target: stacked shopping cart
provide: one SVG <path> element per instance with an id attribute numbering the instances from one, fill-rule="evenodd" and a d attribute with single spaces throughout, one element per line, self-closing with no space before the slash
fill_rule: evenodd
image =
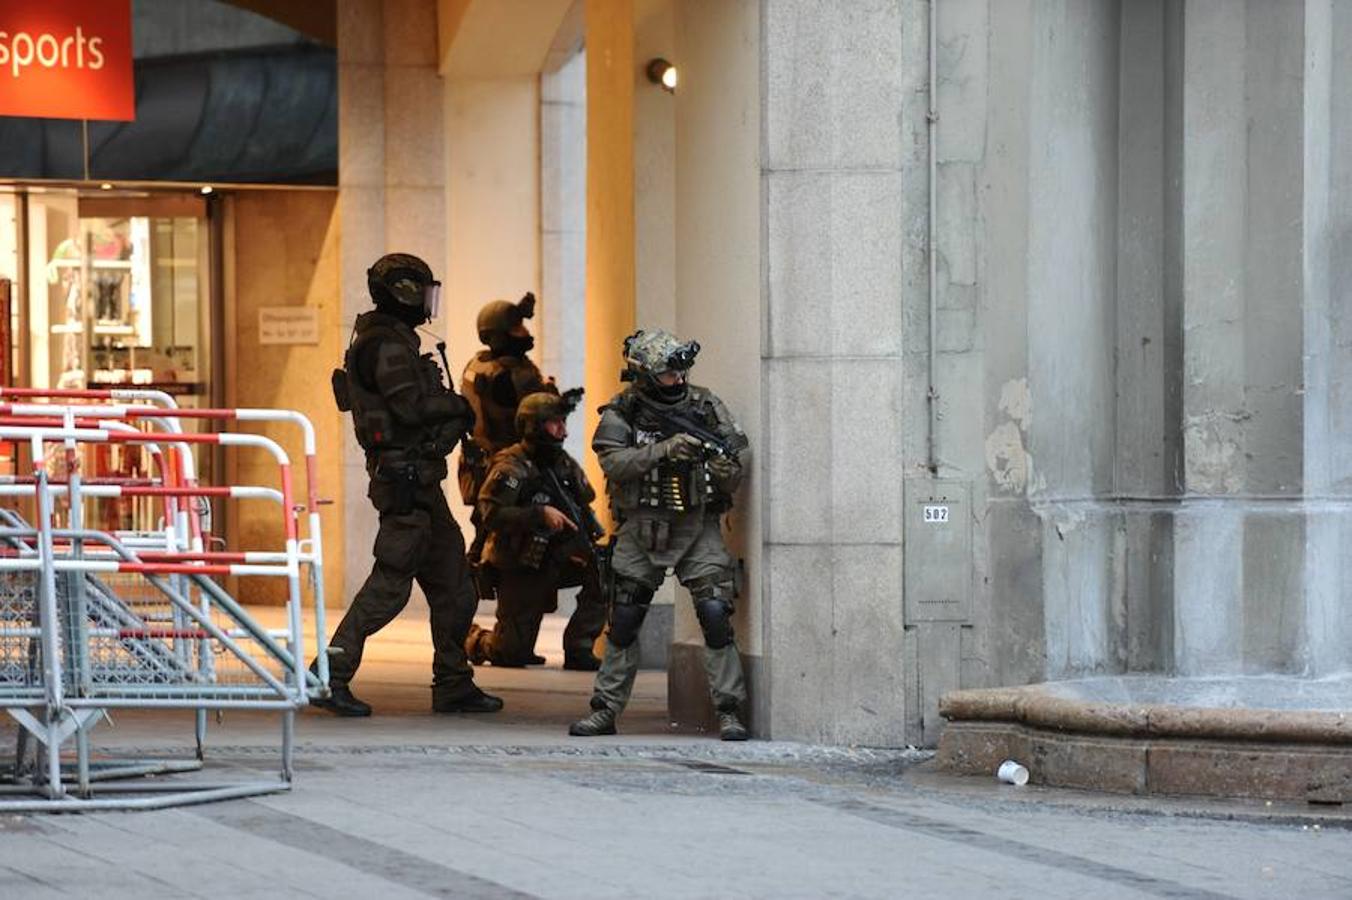
<path id="1" fill-rule="evenodd" d="M 326 687 L 323 563 L 313 427 L 303 415 L 281 409 L 180 409 L 169 395 L 151 390 L 53 390 L 0 388 L 0 440 L 14 445 L 27 473 L 0 476 L 0 708 L 19 725 L 12 767 L 0 766 L 0 810 L 152 808 L 285 790 L 291 781 L 295 713 Z M 226 708 L 279 712 L 281 777 L 211 784 L 197 779 L 148 779 L 143 776 L 201 769 L 208 711 Z M 193 709 L 197 756 L 186 761 L 110 760 L 91 751 L 90 732 L 111 709 Z M 212 530 L 212 500 L 271 504 L 280 522 L 281 547 L 228 549 Z M 267 453 L 276 464 L 275 485 L 201 484 L 194 449 L 221 447 L 223 453 Z M 278 579 L 286 584 L 287 614 L 283 628 L 265 629 L 224 586 L 258 578 Z M 300 428 L 305 454 L 305 496 L 294 497 L 290 458 L 278 443 L 260 434 L 227 430 L 245 422 L 285 422 Z M 90 511 L 98 501 L 126 498 L 155 505 L 151 525 L 128 529 L 90 527 Z M 98 471 L 99 447 L 120 447 L 147 459 L 144 475 Z M 313 609 L 315 672 L 307 671 L 302 606 Z"/>

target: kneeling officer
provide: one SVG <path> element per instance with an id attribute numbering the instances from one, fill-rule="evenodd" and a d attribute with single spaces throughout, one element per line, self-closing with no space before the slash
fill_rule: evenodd
<path id="1" fill-rule="evenodd" d="M 589 506 L 596 496 L 580 465 L 562 448 L 567 436 L 566 419 L 582 396 L 581 388 L 559 395 L 547 392 L 532 393 L 521 400 L 514 423 L 521 440 L 495 455 L 478 498 L 477 513 L 485 534 L 484 565 L 493 568 L 497 584 L 497 621 L 492 631 L 473 626 L 465 644 L 470 661 L 513 667 L 530 664 L 543 615 L 556 609 L 559 588 L 581 585 L 576 608 L 563 635 L 564 668 L 596 671 L 600 664 L 592 652 L 593 640 L 603 627 L 605 614 L 594 543 L 604 533 Z"/>
<path id="2" fill-rule="evenodd" d="M 340 410 L 351 411 L 357 440 L 364 450 L 370 482 L 368 496 L 380 516 L 372 570 L 330 640 L 330 698 L 315 704 L 343 716 L 370 716 L 371 707 L 354 696 L 348 684 L 360 666 L 365 640 L 389 623 L 406 606 L 415 577 L 425 593 L 430 611 L 433 657 L 432 706 L 437 712 L 492 712 L 502 708 L 502 700 L 484 693 L 476 686 L 462 646 L 478 602 L 465 566 L 463 537 L 450 512 L 440 483 L 448 476 L 446 458 L 474 423 L 468 403 L 444 385 L 441 369 L 428 353 L 420 355 L 420 339 L 413 329 L 435 316 L 439 286 L 425 262 L 409 254 L 388 254 L 368 269 L 368 289 L 377 308 L 358 317 L 342 370 L 334 371 L 334 391 Z"/>

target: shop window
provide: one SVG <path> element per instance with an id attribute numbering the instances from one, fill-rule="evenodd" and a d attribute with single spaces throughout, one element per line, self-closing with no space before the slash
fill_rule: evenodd
<path id="1" fill-rule="evenodd" d="M 83 200 L 76 191 L 32 190 L 27 195 L 27 250 L 29 278 L 26 302 L 27 380 L 32 386 L 68 389 L 134 387 L 165 391 L 184 407 L 208 405 L 210 396 L 210 264 L 205 217 L 155 212 L 171 203 L 155 198 L 98 196 L 95 202 Z M 86 448 L 82 464 L 88 476 L 138 480 L 154 476 L 149 456 L 138 446 L 96 445 Z M 94 526 L 111 530 L 154 527 L 157 504 L 117 500 L 100 501 Z M 211 454 L 195 452 L 199 472 L 208 475 L 212 464 Z M 197 422 L 184 419 L 184 430 L 196 430 Z M 4 245 L 0 241 L 0 267 L 4 266 Z"/>

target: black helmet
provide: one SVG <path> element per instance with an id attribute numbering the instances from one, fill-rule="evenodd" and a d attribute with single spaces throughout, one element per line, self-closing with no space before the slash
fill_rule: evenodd
<path id="1" fill-rule="evenodd" d="M 435 279 L 429 266 L 420 258 L 406 253 L 391 253 L 381 257 L 367 271 L 369 293 L 377 306 L 406 319 L 416 319 L 415 324 L 436 317 L 439 304 L 440 282 Z"/>
<path id="2" fill-rule="evenodd" d="M 528 291 L 516 304 L 502 299 L 491 301 L 480 310 L 476 323 L 480 341 L 496 353 L 508 353 L 512 355 L 523 355 L 533 347 L 533 339 L 526 337 L 514 338 L 508 333 L 523 321 L 534 317 L 536 301 L 535 295 Z"/>

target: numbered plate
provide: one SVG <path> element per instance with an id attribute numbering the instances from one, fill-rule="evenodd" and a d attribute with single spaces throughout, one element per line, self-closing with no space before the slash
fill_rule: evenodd
<path id="1" fill-rule="evenodd" d="M 928 524 L 943 524 L 950 522 L 950 506 L 945 504 L 925 504 L 923 507 L 923 521 Z"/>

